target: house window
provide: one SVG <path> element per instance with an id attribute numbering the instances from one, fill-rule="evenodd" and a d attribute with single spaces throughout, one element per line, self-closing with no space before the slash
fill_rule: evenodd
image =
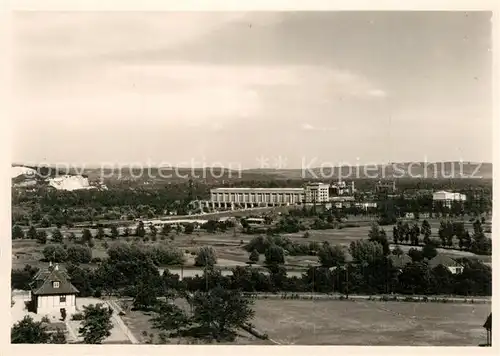
<path id="1" fill-rule="evenodd" d="M 61 294 L 60 299 L 61 304 L 62 302 L 66 302 L 66 295 L 62 295 Z"/>
<path id="2" fill-rule="evenodd" d="M 53 282 L 53 288 L 59 288 L 59 282 Z"/>

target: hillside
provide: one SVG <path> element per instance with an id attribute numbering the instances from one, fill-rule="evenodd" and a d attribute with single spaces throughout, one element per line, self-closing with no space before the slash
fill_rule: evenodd
<path id="1" fill-rule="evenodd" d="M 255 174 L 262 173 L 276 177 L 278 179 L 313 179 L 322 177 L 331 178 L 336 178 L 341 177 L 347 179 L 392 179 L 407 178 L 430 179 L 454 179 L 463 178 L 486 179 L 492 179 L 493 175 L 493 168 L 491 163 L 466 162 L 439 162 L 435 163 L 417 162 L 405 162 L 401 163 L 395 163 L 388 165 L 380 165 L 340 167 L 311 168 L 303 171 L 300 169 L 282 169 L 278 170 L 266 169 L 253 169 L 245 170 L 242 172 Z"/>
<path id="2" fill-rule="evenodd" d="M 83 178 L 67 178 L 73 181 L 84 181 L 87 177 L 90 184 L 100 182 L 102 178 L 108 184 L 165 184 L 183 182 L 190 178 L 210 184 L 221 184 L 226 182 L 257 181 L 270 182 L 276 180 L 309 180 L 313 179 L 326 180 L 335 180 L 339 177 L 350 180 L 411 179 L 440 180 L 457 179 L 492 180 L 492 163 L 456 162 L 430 163 L 418 162 L 410 163 L 406 162 L 388 165 L 339 167 L 327 168 L 313 168 L 302 171 L 301 169 L 248 169 L 239 171 L 217 168 L 169 168 L 153 168 L 142 170 L 135 168 L 123 168 L 114 170 L 109 168 L 92 168 L 82 169 L 74 168 L 69 171 L 45 167 L 12 167 L 12 177 L 18 181 L 24 178 L 32 179 L 36 170 L 42 178 L 52 179 L 63 176 L 78 176 Z M 50 184 L 53 186 L 61 184 Z"/>

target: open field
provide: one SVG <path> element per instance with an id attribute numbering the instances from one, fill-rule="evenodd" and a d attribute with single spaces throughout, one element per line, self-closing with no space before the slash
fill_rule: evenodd
<path id="1" fill-rule="evenodd" d="M 185 252 L 187 266 L 193 265 L 195 256 L 190 254 L 205 246 L 211 246 L 216 250 L 219 260 L 219 265 L 225 267 L 232 267 L 245 264 L 248 260 L 248 253 L 242 247 L 258 235 L 249 235 L 238 232 L 229 231 L 224 233 L 211 234 L 204 231 L 199 231 L 189 235 L 172 233 L 171 238 L 167 237 L 162 240 L 159 235 L 155 243 L 162 244 L 168 244 L 176 247 Z M 322 242 L 327 241 L 331 244 L 339 244 L 347 248 L 352 241 L 367 239 L 370 228 L 369 224 L 364 224 L 363 226 L 324 230 L 309 230 L 309 238 L 304 238 L 304 232 L 288 234 L 283 235 L 298 243 L 308 243 L 312 241 Z M 13 268 L 23 268 L 27 263 L 38 267 L 41 263 L 43 245 L 39 245 L 33 240 L 13 240 L 12 245 L 12 258 Z M 289 268 L 304 268 L 317 262 L 317 256 L 287 256 L 286 261 Z M 453 258 L 464 257 L 475 257 L 486 263 L 491 263 L 491 256 L 479 256 L 466 251 L 443 249 L 438 249 L 439 252 Z M 92 249 L 93 258 L 107 258 L 106 250 L 103 244 L 105 240 L 109 244 L 114 243 L 109 238 L 102 241 L 95 239 L 95 245 Z M 433 238 L 437 238 L 437 229 L 440 221 L 430 220 L 433 227 Z M 392 225 L 384 226 L 390 243 L 392 241 Z M 81 230 L 73 229 L 62 229 L 64 236 L 70 231 L 75 232 L 77 239 L 81 234 Z M 134 241 L 135 237 L 119 237 L 117 241 Z M 414 246 L 399 245 L 405 252 Z M 265 258 L 261 256 L 261 262 Z M 96 230 L 91 232 L 95 234 Z M 64 241 L 69 245 L 68 241 Z"/>
<path id="2" fill-rule="evenodd" d="M 409 346 L 459 346 L 464 345 L 477 346 L 486 341 L 486 333 L 482 326 L 491 310 L 491 304 L 454 304 L 356 301 L 318 301 L 284 300 L 256 300 L 254 308 L 256 313 L 253 323 L 259 331 L 267 333 L 270 338 L 281 344 L 310 345 L 378 345 Z"/>

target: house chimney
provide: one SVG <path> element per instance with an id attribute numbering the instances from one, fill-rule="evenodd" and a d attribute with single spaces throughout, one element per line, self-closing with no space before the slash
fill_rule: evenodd
<path id="1" fill-rule="evenodd" d="M 49 262 L 49 267 L 52 267 L 52 261 Z"/>
<path id="2" fill-rule="evenodd" d="M 57 270 L 55 271 L 59 270 L 59 268 L 58 264 L 55 264 L 54 270 Z"/>

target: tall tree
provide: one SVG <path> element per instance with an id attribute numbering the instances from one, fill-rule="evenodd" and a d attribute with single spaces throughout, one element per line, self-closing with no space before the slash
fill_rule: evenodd
<path id="1" fill-rule="evenodd" d="M 82 234 L 82 241 L 84 244 L 90 242 L 92 239 L 93 238 L 90 230 L 88 229 L 83 229 Z"/>
<path id="2" fill-rule="evenodd" d="M 140 237 L 144 237 L 146 234 L 146 233 L 143 221 L 139 221 L 136 230 L 136 236 Z"/>
<path id="3" fill-rule="evenodd" d="M 429 260 L 437 256 L 438 253 L 436 248 L 434 244 L 430 242 L 430 243 L 424 245 L 424 246 L 422 249 L 422 255 Z"/>
<path id="4" fill-rule="evenodd" d="M 16 225 L 15 224 L 12 228 L 12 239 L 24 239 L 25 237 L 25 236 L 24 232 L 20 226 Z"/>
<path id="5" fill-rule="evenodd" d="M 103 227 L 101 226 L 102 227 L 98 227 L 96 234 L 96 238 L 100 240 L 102 240 L 105 236 L 105 232 Z"/>
<path id="6" fill-rule="evenodd" d="M 430 223 L 426 220 L 425 219 L 422 223 L 421 231 L 424 236 L 424 244 L 429 242 L 430 241 L 430 237 L 432 233 Z"/>
<path id="7" fill-rule="evenodd" d="M 48 261 L 56 262 L 57 263 L 61 262 L 65 262 L 68 256 L 68 254 L 66 250 L 60 245 L 56 244 L 51 244 L 53 245 L 47 245 L 43 250 L 44 259 Z"/>
<path id="8" fill-rule="evenodd" d="M 247 322 L 254 316 L 254 312 L 251 307 L 252 303 L 250 299 L 245 298 L 238 292 L 225 289 L 221 287 L 216 287 L 207 292 L 198 292 L 194 294 L 193 301 L 193 320 L 206 329 L 211 330 L 212 336 L 219 341 L 230 337 L 234 338 L 236 329 Z"/>
<path id="9" fill-rule="evenodd" d="M 378 223 L 373 223 L 370 230 L 368 235 L 369 237 L 369 241 L 377 243 L 381 245 L 383 250 L 384 255 L 389 255 L 390 251 L 390 249 L 385 230 L 384 229 L 379 227 Z"/>
<path id="10" fill-rule="evenodd" d="M 159 306 L 157 316 L 152 319 L 153 325 L 156 328 L 165 331 L 170 331 L 174 330 L 178 332 L 181 329 L 189 325 L 190 323 L 190 319 L 185 311 L 176 305 L 172 303 L 168 302 L 162 302 Z"/>
<path id="11" fill-rule="evenodd" d="M 215 250 L 211 247 L 202 247 L 199 251 L 195 259 L 195 266 L 212 267 L 217 263 L 217 256 Z"/>
<path id="12" fill-rule="evenodd" d="M 103 340 L 110 336 L 113 325 L 111 321 L 111 317 L 113 312 L 111 308 L 106 308 L 102 303 L 97 303 L 99 304 L 83 306 L 83 316 L 82 325 L 79 329 L 79 333 L 83 338 L 84 343 L 89 344 L 101 344 Z"/>
<path id="13" fill-rule="evenodd" d="M 42 244 L 46 244 L 47 240 L 47 235 L 46 231 L 42 230 L 38 231 L 37 230 L 37 234 L 36 239 L 38 243 Z"/>
<path id="14" fill-rule="evenodd" d="M 67 237 L 68 241 L 73 242 L 76 240 L 76 236 L 74 232 L 70 232 Z"/>
<path id="15" fill-rule="evenodd" d="M 30 239 L 35 240 L 37 237 L 37 232 L 36 228 L 32 225 L 31 225 L 27 233 L 27 239 Z"/>
<path id="16" fill-rule="evenodd" d="M 323 245 L 321 249 L 318 252 L 318 257 L 321 264 L 324 267 L 330 268 L 342 265 L 345 263 L 346 257 L 344 251 L 341 246 L 335 245 L 337 246 Z"/>
<path id="17" fill-rule="evenodd" d="M 273 244 L 266 249 L 265 254 L 265 263 L 268 265 L 277 265 L 284 264 L 285 260 L 284 249 L 281 247 Z"/>
<path id="18" fill-rule="evenodd" d="M 58 229 L 54 229 L 52 233 L 52 241 L 55 243 L 62 243 L 63 241 L 63 236 L 60 230 Z"/>
<path id="19" fill-rule="evenodd" d="M 155 225 L 154 224 L 150 224 L 149 227 L 151 235 L 153 238 L 156 237 L 158 231 Z"/>
<path id="20" fill-rule="evenodd" d="M 114 226 L 111 226 L 110 232 L 111 234 L 111 238 L 114 240 L 118 238 L 119 234 L 119 233 L 118 229 L 116 225 L 112 225 Z"/>
<path id="21" fill-rule="evenodd" d="M 399 236 L 399 230 L 397 225 L 396 224 L 393 228 L 393 239 L 395 245 L 396 243 L 396 246 L 399 242 L 400 237 Z"/>
<path id="22" fill-rule="evenodd" d="M 185 226 L 184 232 L 187 234 L 192 234 L 194 231 L 194 224 L 190 223 Z"/>
<path id="23" fill-rule="evenodd" d="M 349 251 L 355 261 L 362 264 L 367 264 L 384 258 L 384 253 L 382 245 L 378 243 L 371 241 L 357 240 L 350 243 Z"/>

